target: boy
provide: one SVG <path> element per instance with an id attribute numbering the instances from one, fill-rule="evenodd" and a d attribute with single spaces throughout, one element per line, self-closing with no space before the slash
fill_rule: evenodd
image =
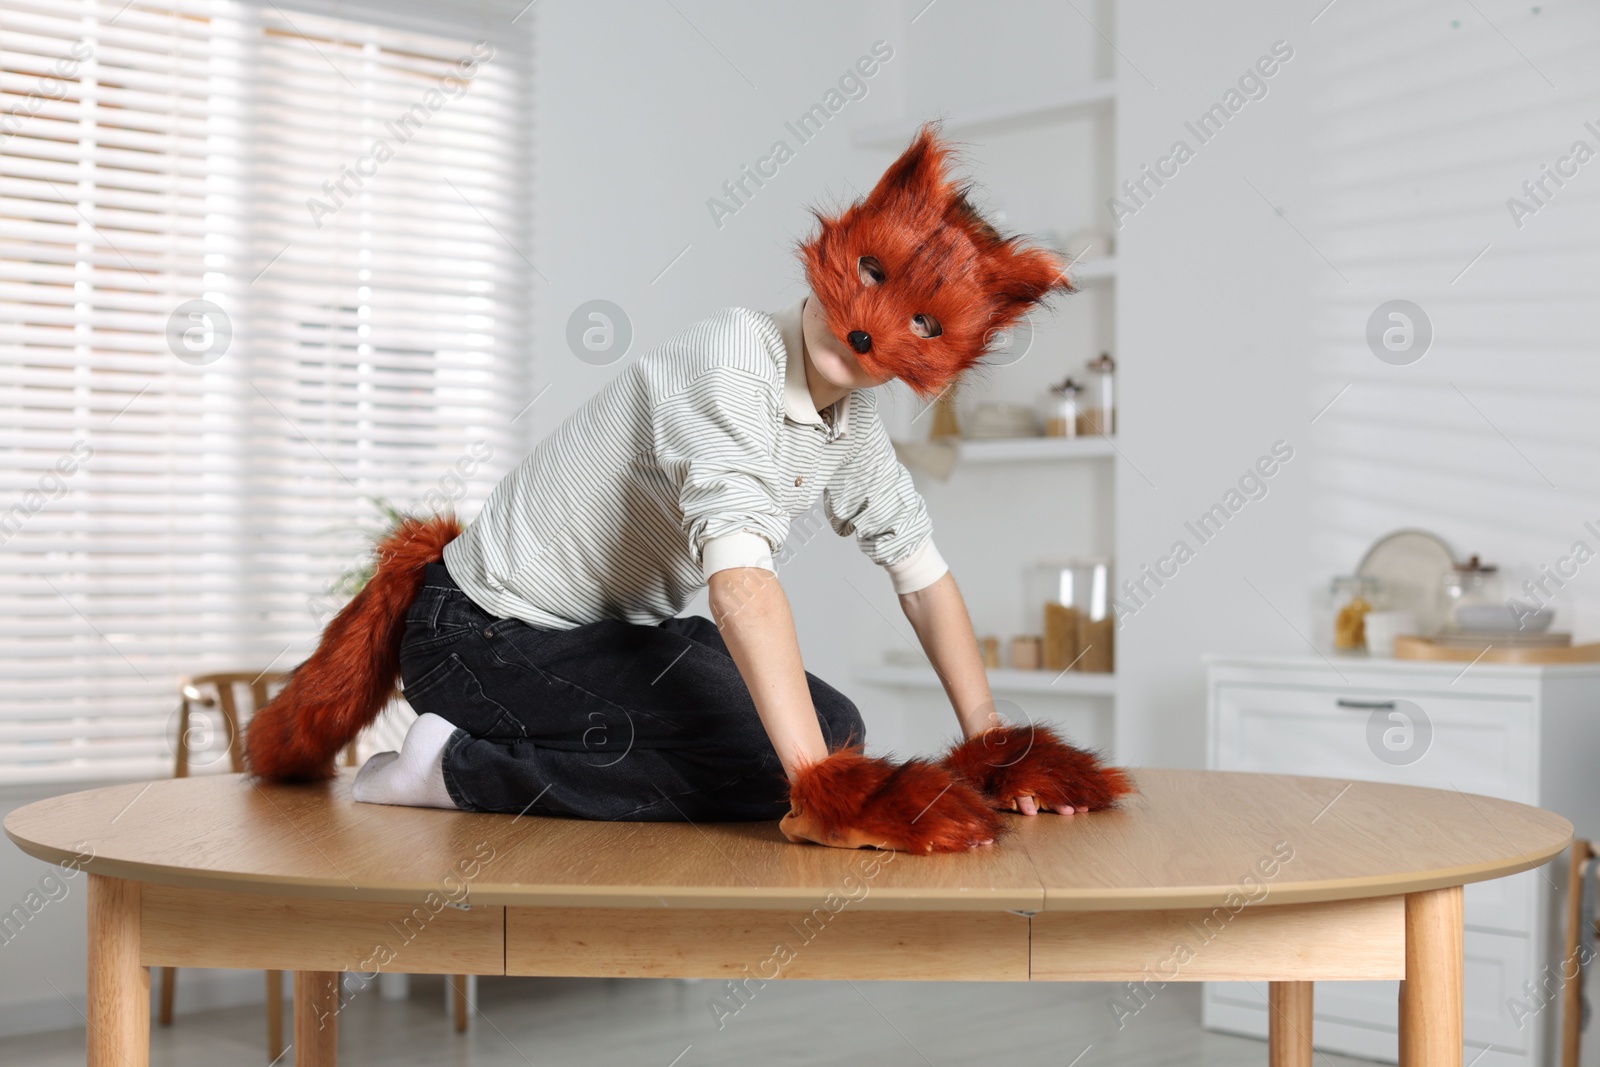
<path id="1" fill-rule="evenodd" d="M 1113 803 L 1127 781 L 1042 728 L 1006 727 L 996 716 L 965 604 L 934 543 L 926 509 L 877 416 L 874 387 L 898 376 L 925 398 L 936 396 L 982 355 L 988 339 L 1053 292 L 1072 291 L 1055 256 L 996 233 L 945 174 L 946 148 L 925 128 L 864 200 L 831 219 L 802 248 L 810 294 L 777 314 L 728 308 L 642 357 L 569 418 L 499 484 L 464 533 L 450 520 L 409 523 L 380 547 L 380 565 L 369 587 L 332 622 L 317 653 L 250 727 L 251 767 L 270 777 L 321 777 L 333 743 L 375 715 L 397 668 L 418 717 L 399 752 L 374 755 L 352 786 L 357 801 L 615 819 L 776 819 L 792 841 L 952 852 L 992 842 L 1002 827 L 994 808 L 1072 814 Z M 803 670 L 792 615 L 772 562 L 794 520 L 820 498 L 831 525 L 884 567 L 950 699 L 965 738 L 941 763 L 873 759 L 861 754 L 862 720 L 849 698 Z M 712 620 L 675 616 L 702 583 L 708 585 Z M 355 677 L 362 701 L 347 695 L 356 661 L 348 646 L 385 660 Z M 345 676 L 317 673 L 318 656 Z"/>

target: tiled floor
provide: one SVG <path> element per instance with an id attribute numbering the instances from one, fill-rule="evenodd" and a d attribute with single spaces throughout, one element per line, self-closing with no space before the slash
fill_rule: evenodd
<path id="1" fill-rule="evenodd" d="M 372 990 L 353 998 L 340 1015 L 341 1064 L 393 1067 L 519 1067 L 557 1065 L 592 1067 L 681 1067 L 836 1064 L 923 1067 L 997 1064 L 1006 1067 L 1099 1067 L 1105 1065 L 1216 1067 L 1266 1063 L 1265 1043 L 1203 1031 L 1199 1025 L 1199 986 L 1168 986 L 1120 1031 L 1107 1005 L 1113 986 L 779 981 L 760 989 L 719 1029 L 708 1002 L 725 993 L 722 983 L 630 980 L 484 979 L 480 986 L 480 1011 L 467 1035 L 456 1035 L 445 1015 L 440 979 L 414 978 L 409 1002 L 382 1001 Z M 265 1065 L 262 1010 L 239 1008 L 181 1017 L 173 1029 L 153 1028 L 151 1063 L 160 1067 Z M 82 1030 L 0 1040 L 0 1064 L 17 1067 L 65 1067 L 84 1063 Z M 1365 1067 L 1366 1062 L 1318 1053 L 1316 1067 Z M 279 1066 L 293 1062 L 292 1049 Z"/>

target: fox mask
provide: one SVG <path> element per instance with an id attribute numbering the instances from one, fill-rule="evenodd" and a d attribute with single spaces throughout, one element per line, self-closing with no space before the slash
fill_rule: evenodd
<path id="1" fill-rule="evenodd" d="M 830 332 L 855 352 L 862 367 L 871 373 L 899 378 L 925 399 L 937 395 L 985 354 L 994 337 L 1051 294 L 1075 292 L 1057 255 L 1000 233 L 968 202 L 968 187 L 947 177 L 946 164 L 951 149 L 925 125 L 904 153 L 887 169 L 868 196 L 833 217 L 816 212 L 820 230 L 800 247 L 808 284 L 824 310 Z"/>

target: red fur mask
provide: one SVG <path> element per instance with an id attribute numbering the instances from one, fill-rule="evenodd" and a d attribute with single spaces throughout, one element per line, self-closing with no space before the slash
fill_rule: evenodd
<path id="1" fill-rule="evenodd" d="M 830 332 L 853 350 L 868 373 L 896 376 L 923 397 L 933 397 L 980 359 L 995 336 L 1053 292 L 1074 292 L 1060 259 L 1046 250 L 1024 245 L 1018 236 L 1003 236 L 968 203 L 965 186 L 945 176 L 948 147 L 925 125 L 905 152 L 886 171 L 868 196 L 834 217 L 817 213 L 820 231 L 800 247 L 809 286 L 824 310 Z"/>

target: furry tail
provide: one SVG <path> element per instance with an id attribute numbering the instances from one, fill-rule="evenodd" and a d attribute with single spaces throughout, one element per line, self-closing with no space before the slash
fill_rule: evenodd
<path id="1" fill-rule="evenodd" d="M 294 671 L 286 688 L 254 715 L 247 728 L 246 759 L 251 772 L 272 780 L 314 780 L 332 777 L 338 752 L 375 718 L 391 696 L 399 668 L 399 652 L 407 610 L 421 587 L 425 564 L 441 560 L 443 547 L 462 532 L 454 516 L 437 516 L 430 519 L 407 518 L 376 546 L 376 570 L 364 587 L 326 626 L 315 652 Z"/>

